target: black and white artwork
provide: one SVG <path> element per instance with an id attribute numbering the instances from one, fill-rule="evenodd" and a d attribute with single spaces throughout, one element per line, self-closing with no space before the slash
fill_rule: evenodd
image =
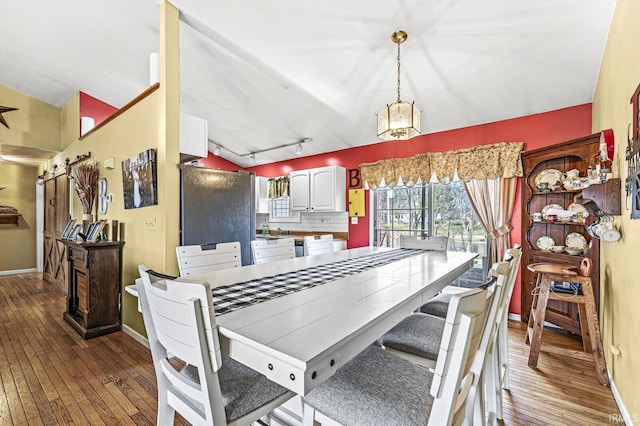
<path id="1" fill-rule="evenodd" d="M 130 209 L 144 207 L 153 205 L 157 205 L 157 181 L 156 158 L 156 153 L 155 149 L 149 149 L 137 155 L 129 158 L 122 161 L 122 171 L 123 185 L 124 205 L 125 209 Z"/>

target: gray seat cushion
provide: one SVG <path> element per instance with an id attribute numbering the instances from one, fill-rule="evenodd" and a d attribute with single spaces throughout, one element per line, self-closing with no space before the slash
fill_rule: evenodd
<path id="1" fill-rule="evenodd" d="M 436 360 L 439 352 L 442 337 L 445 325 L 445 319 L 432 315 L 421 313 L 413 313 L 404 319 L 388 332 L 379 339 L 377 343 L 387 348 L 413 354 L 427 359 Z"/>
<path id="2" fill-rule="evenodd" d="M 223 402 L 228 423 L 232 422 L 268 404 L 289 391 L 287 389 L 269 380 L 263 375 L 223 354 L 223 362 L 218 374 Z M 197 367 L 187 364 L 180 372 L 199 384 Z M 198 405 L 202 411 L 202 406 Z"/>
<path id="3" fill-rule="evenodd" d="M 304 402 L 318 411 L 344 425 L 379 425 L 394 426 L 427 425 L 433 401 L 430 391 L 433 374 L 423 367 L 389 353 L 378 347 L 372 345 L 341 368 L 331 377 L 304 397 Z"/>
<path id="4" fill-rule="evenodd" d="M 447 287 L 452 291 L 444 291 L 431 299 L 417 310 L 420 312 L 433 315 L 440 317 L 446 318 L 449 305 L 452 295 L 458 293 L 460 289 L 461 291 L 468 290 L 468 288 L 451 286 L 451 285 Z M 487 289 L 496 281 L 496 277 L 489 277 L 484 284 L 478 285 L 477 288 L 483 289 Z"/>
<path id="5" fill-rule="evenodd" d="M 446 318 L 449 305 L 453 293 L 440 293 L 431 299 L 425 304 L 419 308 L 419 312 L 432 315 L 443 318 Z"/>

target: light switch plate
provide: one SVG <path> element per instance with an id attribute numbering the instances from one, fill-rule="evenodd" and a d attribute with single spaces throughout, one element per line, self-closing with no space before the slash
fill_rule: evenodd
<path id="1" fill-rule="evenodd" d="M 358 224 L 358 217 L 356 216 L 352 217 L 351 218 L 351 224 Z"/>
<path id="2" fill-rule="evenodd" d="M 156 218 L 152 218 L 150 219 L 146 219 L 144 222 L 144 229 L 147 231 L 156 231 Z"/>

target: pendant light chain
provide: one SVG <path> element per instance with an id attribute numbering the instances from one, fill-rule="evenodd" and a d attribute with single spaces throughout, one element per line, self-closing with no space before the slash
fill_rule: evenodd
<path id="1" fill-rule="evenodd" d="M 401 68 L 400 59 L 400 46 L 401 42 L 398 42 L 397 45 L 397 100 L 399 101 L 401 100 L 400 93 L 400 66 Z"/>

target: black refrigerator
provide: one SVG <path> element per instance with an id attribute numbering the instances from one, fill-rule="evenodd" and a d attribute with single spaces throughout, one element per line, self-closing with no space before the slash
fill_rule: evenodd
<path id="1" fill-rule="evenodd" d="M 239 241 L 241 245 L 242 265 L 251 265 L 250 241 L 255 239 L 256 220 L 255 215 L 255 177 L 253 173 L 241 171 L 229 172 L 182 164 L 181 169 L 181 231 L 181 245 L 201 245 L 213 248 L 219 243 Z"/>

